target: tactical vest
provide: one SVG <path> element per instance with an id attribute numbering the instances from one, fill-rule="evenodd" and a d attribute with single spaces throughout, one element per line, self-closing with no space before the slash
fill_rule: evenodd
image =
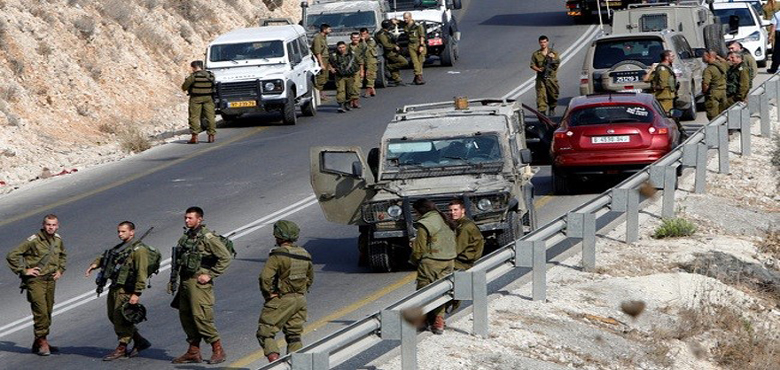
<path id="1" fill-rule="evenodd" d="M 178 247 L 181 248 L 178 254 L 177 264 L 180 266 L 180 272 L 182 276 L 192 276 L 200 269 L 202 262 L 202 254 L 200 249 L 200 245 L 203 239 L 203 235 L 197 235 L 196 238 L 191 238 L 186 235 L 179 242 Z"/>
<path id="2" fill-rule="evenodd" d="M 431 211 L 422 216 L 415 224 L 422 227 L 428 232 L 428 242 L 427 249 L 421 258 L 428 258 L 438 260 L 451 260 L 457 258 L 455 233 L 449 227 L 438 212 Z"/>
<path id="3" fill-rule="evenodd" d="M 391 34 L 387 31 L 383 29 L 376 33 L 375 37 L 379 42 L 382 46 L 385 54 L 396 53 L 394 40 Z"/>
<path id="4" fill-rule="evenodd" d="M 189 89 L 189 96 L 210 96 L 213 94 L 215 83 L 214 85 L 215 78 L 212 72 L 208 71 L 198 71 L 194 73 L 194 81 Z"/>
<path id="5" fill-rule="evenodd" d="M 332 55 L 330 59 L 330 63 L 336 71 L 337 76 L 345 77 L 349 77 L 353 75 L 358 72 L 359 65 L 353 53 L 349 52 L 345 55 L 342 55 L 337 52 Z"/>
<path id="6" fill-rule="evenodd" d="M 272 256 L 277 256 L 289 258 L 291 263 L 289 273 L 287 277 L 277 282 L 276 290 L 283 294 L 288 294 L 292 293 L 305 294 L 309 284 L 308 277 L 308 270 L 312 263 L 310 255 L 302 248 L 295 246 L 289 247 L 281 247 L 273 249 L 270 254 Z"/>
<path id="7" fill-rule="evenodd" d="M 130 273 L 132 273 L 131 258 L 132 252 L 136 249 L 137 242 L 134 242 L 113 255 L 111 261 L 106 261 L 105 271 L 107 271 L 112 282 L 111 285 L 113 287 L 117 286 L 130 287 L 135 285 L 135 276 Z"/>
<path id="8" fill-rule="evenodd" d="M 741 86 L 740 79 L 741 72 L 740 68 L 747 68 L 744 62 L 739 65 L 733 66 L 728 70 L 727 74 L 727 78 L 726 91 L 728 96 L 736 95 L 739 91 Z"/>
<path id="9" fill-rule="evenodd" d="M 663 64 L 657 64 L 656 71 L 653 75 L 652 86 L 655 93 L 656 98 L 661 99 L 673 99 L 677 97 L 677 83 L 675 74 L 673 70 L 670 66 Z M 669 74 L 668 81 L 670 97 L 664 96 L 665 88 L 661 87 L 662 80 L 660 70 L 665 69 Z"/>

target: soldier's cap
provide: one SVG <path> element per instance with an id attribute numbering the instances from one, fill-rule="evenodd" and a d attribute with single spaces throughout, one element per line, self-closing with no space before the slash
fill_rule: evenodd
<path id="1" fill-rule="evenodd" d="M 278 220 L 274 225 L 273 229 L 273 233 L 274 237 L 284 240 L 289 241 L 294 241 L 298 239 L 300 231 L 299 227 L 295 223 L 291 221 L 285 220 Z"/>
<path id="2" fill-rule="evenodd" d="M 140 323 L 146 320 L 147 311 L 145 307 L 141 303 L 135 304 L 131 304 L 127 302 L 122 305 L 122 314 L 125 319 L 129 322 L 136 324 Z"/>

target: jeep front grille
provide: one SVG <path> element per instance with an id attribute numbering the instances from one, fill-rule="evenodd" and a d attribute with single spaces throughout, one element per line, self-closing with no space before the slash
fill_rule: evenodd
<path id="1" fill-rule="evenodd" d="M 220 83 L 218 85 L 218 93 L 221 98 L 238 98 L 257 97 L 258 95 L 259 83 L 256 79 L 255 81 L 232 82 Z"/>

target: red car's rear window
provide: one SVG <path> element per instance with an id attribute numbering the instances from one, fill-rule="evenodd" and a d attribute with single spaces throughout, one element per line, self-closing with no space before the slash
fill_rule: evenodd
<path id="1" fill-rule="evenodd" d="M 568 121 L 568 126 L 578 126 L 608 124 L 631 123 L 651 123 L 654 117 L 652 110 L 642 105 L 630 104 L 616 105 L 593 106 L 580 108 L 575 110 L 569 114 Z"/>

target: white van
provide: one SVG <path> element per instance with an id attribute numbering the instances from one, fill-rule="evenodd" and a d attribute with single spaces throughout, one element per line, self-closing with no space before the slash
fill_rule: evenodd
<path id="1" fill-rule="evenodd" d="M 217 111 L 225 121 L 234 120 L 244 113 L 281 111 L 284 124 L 295 124 L 297 120 L 296 107 L 300 107 L 304 116 L 312 116 L 316 114 L 319 94 L 314 88 L 313 78 L 321 69 L 309 50 L 305 30 L 300 25 L 280 25 L 252 28 L 238 29 L 222 35 L 209 44 L 206 53 L 206 69 L 214 73 L 216 80 L 215 102 Z"/>

